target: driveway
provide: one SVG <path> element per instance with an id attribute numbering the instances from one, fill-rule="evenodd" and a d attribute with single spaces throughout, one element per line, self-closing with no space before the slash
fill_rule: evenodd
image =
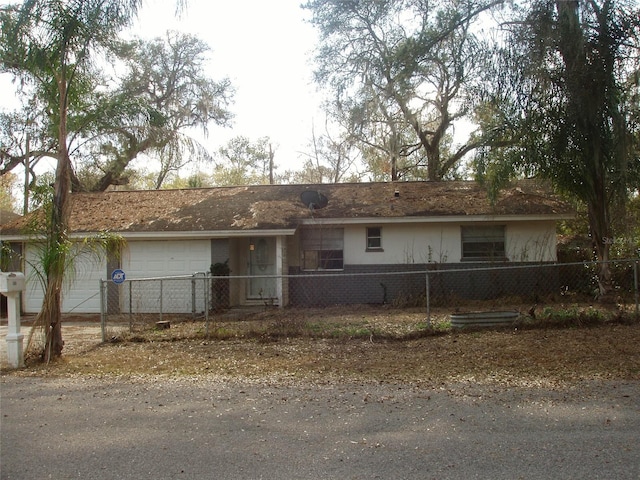
<path id="1" fill-rule="evenodd" d="M 214 376 L 170 377 L 131 376 L 107 377 L 72 376 L 57 378 L 6 374 L 1 377 L 1 479 L 7 479 L 329 479 L 519 479 L 640 479 L 640 381 L 588 381 L 565 386 L 544 385 L 523 387 L 459 382 L 419 388 L 404 384 L 307 383 L 227 380 Z"/>

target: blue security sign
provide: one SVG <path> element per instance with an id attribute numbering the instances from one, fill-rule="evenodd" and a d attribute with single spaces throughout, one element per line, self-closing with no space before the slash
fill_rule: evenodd
<path id="1" fill-rule="evenodd" d="M 125 273 L 122 269 L 117 269 L 112 272 L 111 277 L 112 281 L 116 284 L 122 284 L 125 280 Z"/>

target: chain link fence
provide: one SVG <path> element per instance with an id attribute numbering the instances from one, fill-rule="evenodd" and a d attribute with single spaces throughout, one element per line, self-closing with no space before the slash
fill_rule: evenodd
<path id="1" fill-rule="evenodd" d="M 428 323 L 434 309 L 495 308 L 519 305 L 562 305 L 595 301 L 598 293 L 598 273 L 602 264 L 594 262 L 488 266 L 484 264 L 435 264 L 382 267 L 346 267 L 342 272 L 308 272 L 291 270 L 288 275 L 242 276 L 214 276 L 204 273 L 174 277 L 127 279 L 122 284 L 101 280 L 101 314 L 103 342 L 116 331 L 126 330 L 131 333 L 141 330 L 169 328 L 172 323 L 193 322 L 202 334 L 208 335 L 212 323 L 224 319 L 241 320 L 261 311 L 282 305 L 302 308 L 341 305 L 385 305 L 400 309 L 421 309 Z M 639 260 L 620 260 L 607 263 L 614 288 L 612 300 L 639 319 Z"/>

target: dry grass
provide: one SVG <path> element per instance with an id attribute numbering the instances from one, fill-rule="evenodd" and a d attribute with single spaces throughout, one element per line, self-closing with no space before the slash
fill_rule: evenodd
<path id="1" fill-rule="evenodd" d="M 455 331 L 446 325 L 444 312 L 434 312 L 431 326 L 426 324 L 424 312 L 417 310 L 366 307 L 315 309 L 266 310 L 241 320 L 219 321 L 210 325 L 210 337 L 205 337 L 205 324 L 199 321 L 174 322 L 168 330 L 149 329 L 134 332 L 112 329 L 112 342 L 100 344 L 98 327 L 66 325 L 64 333 L 66 342 L 64 357 L 49 365 L 33 364 L 15 375 L 177 375 L 288 381 L 334 382 L 343 380 L 369 382 L 408 382 L 418 384 L 437 384 L 458 380 L 512 384 L 532 384 L 576 381 L 595 378 L 640 379 L 640 323 L 610 311 L 574 306 L 554 311 L 538 309 L 536 321 L 523 315 L 518 326 L 491 330 Z M 93 328 L 93 336 L 87 337 L 87 328 Z"/>

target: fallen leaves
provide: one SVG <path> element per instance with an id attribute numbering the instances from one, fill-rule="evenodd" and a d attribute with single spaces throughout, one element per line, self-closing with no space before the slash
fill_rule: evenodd
<path id="1" fill-rule="evenodd" d="M 469 332 L 455 332 L 403 341 L 371 341 L 367 338 L 276 338 L 266 342 L 258 338 L 219 340 L 190 339 L 177 341 L 127 342 L 101 344 L 85 349 L 77 348 L 49 366 L 34 366 L 20 374 L 77 375 L 121 375 L 199 377 L 209 377 L 277 382 L 308 382 L 328 384 L 350 381 L 373 382 L 397 382 L 421 385 L 439 385 L 459 381 L 475 383 L 528 386 L 593 379 L 640 379 L 640 324 L 613 324 L 586 328 L 531 329 L 515 331 L 510 329 Z M 67 336 L 65 341 L 72 343 L 74 338 Z"/>

